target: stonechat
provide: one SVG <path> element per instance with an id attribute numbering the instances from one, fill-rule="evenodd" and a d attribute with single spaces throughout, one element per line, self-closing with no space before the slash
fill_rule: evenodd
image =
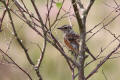
<path id="1" fill-rule="evenodd" d="M 68 25 L 64 25 L 56 29 L 60 29 L 63 33 L 64 31 L 64 42 L 67 47 L 74 53 L 75 53 L 75 56 L 76 58 L 79 53 L 79 46 L 80 36 L 73 31 L 72 26 Z"/>

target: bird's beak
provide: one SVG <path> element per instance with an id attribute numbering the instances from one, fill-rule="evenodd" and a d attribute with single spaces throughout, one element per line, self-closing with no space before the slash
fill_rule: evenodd
<path id="1" fill-rule="evenodd" d="M 56 29 L 64 29 L 60 27 L 58 28 Z"/>

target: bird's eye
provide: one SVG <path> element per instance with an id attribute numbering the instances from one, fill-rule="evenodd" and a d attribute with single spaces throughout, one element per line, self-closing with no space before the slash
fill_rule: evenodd
<path id="1" fill-rule="evenodd" d="M 64 27 L 64 29 L 67 29 L 67 27 Z"/>

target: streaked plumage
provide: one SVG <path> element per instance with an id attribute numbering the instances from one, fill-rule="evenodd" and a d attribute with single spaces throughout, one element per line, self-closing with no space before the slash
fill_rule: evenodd
<path id="1" fill-rule="evenodd" d="M 59 28 L 57 28 L 64 32 L 64 42 L 68 48 L 72 51 L 77 55 L 79 52 L 79 44 L 80 36 L 73 31 L 72 26 L 68 25 L 65 25 L 63 26 Z"/>

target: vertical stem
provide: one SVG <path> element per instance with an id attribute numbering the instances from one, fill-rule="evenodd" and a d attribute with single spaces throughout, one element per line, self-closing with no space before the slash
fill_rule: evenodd
<path id="1" fill-rule="evenodd" d="M 82 32 L 83 27 L 84 28 L 82 24 L 82 20 L 79 13 L 79 9 L 77 7 L 76 0 L 71 0 L 74 11 L 76 17 L 79 27 L 80 35 Z"/>
<path id="2" fill-rule="evenodd" d="M 80 33 L 81 37 L 81 47 L 80 51 L 79 55 L 80 53 L 79 57 L 79 61 L 80 67 L 78 69 L 78 74 L 79 72 L 78 79 L 79 80 L 84 80 L 85 78 L 84 73 L 84 69 L 85 55 L 85 49 L 86 45 L 85 41 L 86 37 L 86 26 L 84 22 L 83 21 L 83 26 L 84 26 L 82 30 L 81 28 L 81 35 Z"/>
<path id="3" fill-rule="evenodd" d="M 85 56 L 84 58 L 85 54 L 85 40 L 86 36 L 85 33 L 86 31 L 85 24 L 81 17 L 79 13 L 79 10 L 77 6 L 76 0 L 72 0 L 72 3 L 73 7 L 76 17 L 79 27 L 80 35 L 81 43 L 82 43 L 81 47 L 78 58 L 79 58 L 79 63 L 80 67 L 79 65 L 78 70 L 79 75 L 78 76 L 78 80 L 84 80 L 85 76 L 84 78 L 84 66 Z"/>
<path id="4" fill-rule="evenodd" d="M 84 67 L 85 55 L 85 36 L 84 36 L 81 42 L 82 42 L 81 49 L 79 57 L 79 62 L 80 66 L 78 67 L 78 71 L 79 75 L 78 76 L 78 80 L 84 80 L 85 76 L 84 78 Z"/>

